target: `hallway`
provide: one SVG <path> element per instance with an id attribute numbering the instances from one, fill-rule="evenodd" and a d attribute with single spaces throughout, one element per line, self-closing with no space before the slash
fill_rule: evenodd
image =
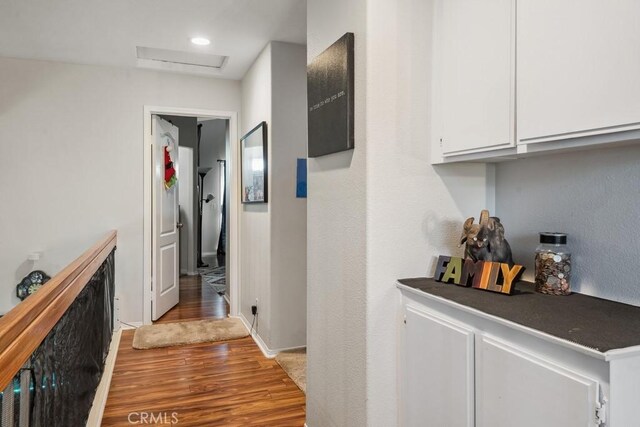
<path id="1" fill-rule="evenodd" d="M 102 424 L 104 426 L 125 426 L 133 423 L 142 424 L 142 417 L 157 420 L 152 425 L 210 426 L 303 426 L 305 418 L 305 396 L 274 360 L 265 358 L 251 337 L 226 342 L 194 344 L 185 346 L 147 350 L 135 350 L 131 347 L 134 331 L 128 330 L 123 332 Z M 161 318 L 159 323 L 225 317 L 229 311 L 227 302 L 209 286 L 202 284 L 199 276 L 181 278 L 180 303 Z"/>
<path id="2" fill-rule="evenodd" d="M 180 277 L 180 302 L 154 323 L 168 323 L 182 321 L 210 319 L 213 318 L 225 318 L 229 313 L 229 306 L 225 299 L 221 296 L 210 286 L 208 286 L 204 283 L 199 275 L 193 276 L 184 275 Z M 203 261 L 211 266 L 224 266 L 224 257 L 219 258 L 212 256 L 210 257 L 204 257 Z"/>

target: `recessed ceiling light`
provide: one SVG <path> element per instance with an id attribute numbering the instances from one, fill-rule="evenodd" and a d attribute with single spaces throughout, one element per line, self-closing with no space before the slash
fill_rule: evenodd
<path id="1" fill-rule="evenodd" d="M 192 43 L 199 46 L 206 46 L 210 44 L 210 40 L 206 38 L 202 37 L 195 37 L 191 38 L 191 43 Z"/>

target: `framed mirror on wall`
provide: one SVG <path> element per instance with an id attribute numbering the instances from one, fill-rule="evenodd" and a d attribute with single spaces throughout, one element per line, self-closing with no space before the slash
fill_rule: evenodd
<path id="1" fill-rule="evenodd" d="M 242 203 L 248 204 L 253 203 L 268 203 L 268 169 L 267 146 L 267 124 L 264 120 L 240 139 L 241 161 L 241 183 Z"/>

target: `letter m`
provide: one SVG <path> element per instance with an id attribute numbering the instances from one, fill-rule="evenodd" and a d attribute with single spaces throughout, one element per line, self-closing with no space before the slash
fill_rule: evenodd
<path id="1" fill-rule="evenodd" d="M 471 279 L 480 280 L 482 273 L 484 262 L 480 260 L 476 262 L 472 260 L 467 258 L 464 263 L 462 271 L 460 284 L 466 286 L 471 286 L 473 280 Z"/>

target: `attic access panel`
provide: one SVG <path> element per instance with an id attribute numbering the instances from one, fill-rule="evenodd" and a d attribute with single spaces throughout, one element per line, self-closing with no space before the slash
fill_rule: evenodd
<path id="1" fill-rule="evenodd" d="M 308 157 L 317 157 L 342 151 L 354 149 L 354 33 L 347 33 L 314 59 L 307 67 L 308 115 Z"/>

